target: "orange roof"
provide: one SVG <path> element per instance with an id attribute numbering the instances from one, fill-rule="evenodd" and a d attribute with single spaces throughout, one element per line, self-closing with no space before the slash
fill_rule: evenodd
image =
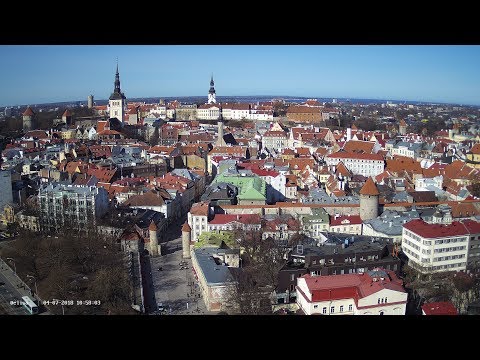
<path id="1" fill-rule="evenodd" d="M 371 154 L 373 150 L 373 148 L 375 144 L 374 142 L 363 141 L 357 140 L 350 140 L 345 143 L 343 149 L 348 152 L 363 153 Z"/>
<path id="2" fill-rule="evenodd" d="M 311 113 L 320 114 L 321 112 L 321 108 L 317 107 L 303 106 L 290 106 L 287 111 L 287 115 L 289 113 Z"/>
<path id="3" fill-rule="evenodd" d="M 407 171 L 411 171 L 417 173 L 422 173 L 422 168 L 420 162 L 416 161 L 412 158 L 399 156 L 395 156 L 395 158 L 390 160 L 386 160 L 386 165 L 385 170 L 388 170 L 392 172 L 398 172 L 403 170 Z"/>
<path id="4" fill-rule="evenodd" d="M 480 143 L 478 143 L 474 145 L 470 151 L 472 154 L 476 154 L 479 155 L 480 153 Z"/>
<path id="5" fill-rule="evenodd" d="M 401 119 L 399 123 L 400 126 L 407 126 L 407 125 L 404 119 Z"/>
<path id="6" fill-rule="evenodd" d="M 23 116 L 33 116 L 34 114 L 34 113 L 30 106 L 29 105 L 25 111 L 24 110 Z"/>
<path id="7" fill-rule="evenodd" d="M 182 227 L 182 232 L 191 232 L 191 228 L 187 222 L 185 222 Z"/>
<path id="8" fill-rule="evenodd" d="M 371 177 L 368 177 L 368 178 L 365 184 L 360 191 L 360 194 L 364 195 L 377 196 L 379 195 L 379 193 L 378 189 L 373 180 Z"/>
<path id="9" fill-rule="evenodd" d="M 197 203 L 193 204 L 190 210 L 190 212 L 192 215 L 203 216 L 208 216 L 209 208 L 209 203 L 207 202 L 199 202 L 201 203 Z"/>
<path id="10" fill-rule="evenodd" d="M 69 109 L 66 109 L 62 116 L 63 117 L 72 116 L 72 114 Z"/>
<path id="11" fill-rule="evenodd" d="M 157 231 L 158 229 L 158 228 L 153 220 L 152 220 L 150 224 L 148 229 L 150 230 L 148 231 Z"/>

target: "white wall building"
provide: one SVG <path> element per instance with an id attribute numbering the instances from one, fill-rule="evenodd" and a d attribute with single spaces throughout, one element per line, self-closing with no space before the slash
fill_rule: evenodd
<path id="1" fill-rule="evenodd" d="M 444 176 L 440 175 L 432 178 L 419 178 L 415 179 L 415 190 L 418 191 L 426 191 L 428 186 L 433 186 L 437 188 L 442 189 L 443 185 L 443 177 Z"/>
<path id="2" fill-rule="evenodd" d="M 200 105 L 197 109 L 197 119 L 200 120 L 219 120 L 221 117 L 221 107 L 217 104 L 214 103 L 210 104 L 206 104 Z"/>
<path id="3" fill-rule="evenodd" d="M 385 165 L 384 159 L 382 155 L 376 154 L 353 153 L 343 152 L 339 152 L 325 156 L 325 161 L 328 166 L 336 166 L 340 161 L 343 162 L 347 169 L 354 175 L 362 175 L 366 177 L 370 176 L 374 177 L 380 174 L 384 171 Z"/>
<path id="4" fill-rule="evenodd" d="M 198 236 L 203 232 L 208 231 L 208 221 L 209 207 L 208 202 L 203 202 L 199 203 L 195 203 L 190 210 L 190 212 L 188 212 L 187 221 L 191 229 L 191 241 L 195 242 L 198 241 Z"/>
<path id="5" fill-rule="evenodd" d="M 338 275 L 318 276 L 305 275 L 298 278 L 296 287 L 297 297 L 297 303 L 304 313 L 310 315 L 405 315 L 408 293 L 404 290 L 402 280 L 398 279 L 393 271 L 376 268 L 372 270 L 362 273 Z"/>
<path id="6" fill-rule="evenodd" d="M 281 151 L 288 146 L 288 138 L 287 134 L 283 131 L 266 131 L 262 137 L 262 148 L 272 150 Z"/>
<path id="7" fill-rule="evenodd" d="M 40 188 L 38 197 L 40 208 L 40 220 L 41 228 L 48 231 L 67 230 L 63 227 L 67 226 L 69 231 L 73 228 L 79 229 L 84 229 L 90 224 L 95 224 L 97 218 L 103 216 L 108 210 L 109 205 L 108 192 L 103 187 L 70 185 L 66 185 L 58 183 L 52 183 Z"/>
<path id="8" fill-rule="evenodd" d="M 409 259 L 409 265 L 422 273 L 430 273 L 446 271 L 460 271 L 466 269 L 468 250 L 469 231 L 463 223 L 455 221 L 448 225 L 440 224 L 429 224 L 420 219 L 416 219 L 404 224 L 402 236 L 402 249 Z"/>

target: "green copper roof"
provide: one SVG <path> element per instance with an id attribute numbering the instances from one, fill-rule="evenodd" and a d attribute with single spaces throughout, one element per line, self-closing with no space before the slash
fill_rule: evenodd
<path id="1" fill-rule="evenodd" d="M 238 188 L 238 193 L 237 197 L 239 200 L 266 201 L 266 185 L 265 181 L 257 176 L 226 175 L 221 174 L 216 177 L 213 182 L 215 183 L 220 182 L 230 183 Z"/>

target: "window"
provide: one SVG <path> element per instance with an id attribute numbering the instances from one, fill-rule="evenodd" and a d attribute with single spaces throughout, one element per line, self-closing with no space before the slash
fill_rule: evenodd
<path id="1" fill-rule="evenodd" d="M 387 303 L 387 296 L 385 299 L 385 303 Z"/>
<path id="2" fill-rule="evenodd" d="M 295 280 L 295 274 L 291 274 L 290 277 L 292 282 L 293 281 Z"/>
<path id="3" fill-rule="evenodd" d="M 327 308 L 325 307 L 323 307 L 322 312 L 324 314 L 328 313 L 327 312 Z"/>
<path id="4" fill-rule="evenodd" d="M 318 307 L 318 305 L 314 305 L 314 309 L 317 309 Z"/>
<path id="5" fill-rule="evenodd" d="M 380 304 L 380 298 L 378 298 L 378 304 Z"/>
<path id="6" fill-rule="evenodd" d="M 333 306 L 331 306 L 330 313 L 334 313 L 335 309 L 335 307 Z"/>
<path id="7" fill-rule="evenodd" d="M 354 305 L 350 304 L 348 310 L 351 311 L 353 310 L 353 306 Z"/>
<path id="8" fill-rule="evenodd" d="M 384 315 L 384 311 L 380 311 L 379 315 Z"/>
<path id="9" fill-rule="evenodd" d="M 290 292 L 292 292 L 296 289 L 294 289 L 295 285 L 291 284 L 290 287 Z"/>
<path id="10" fill-rule="evenodd" d="M 338 311 L 343 312 L 344 308 L 343 304 L 342 306 L 341 304 L 340 309 L 340 310 Z"/>

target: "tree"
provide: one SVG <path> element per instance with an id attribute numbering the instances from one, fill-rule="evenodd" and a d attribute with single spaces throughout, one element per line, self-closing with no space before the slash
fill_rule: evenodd
<path id="1" fill-rule="evenodd" d="M 263 227 L 260 229 L 252 224 L 245 224 L 245 228 L 239 228 L 235 230 L 235 238 L 239 244 L 242 252 L 242 262 L 243 266 L 235 276 L 236 283 L 234 289 L 231 293 L 230 300 L 241 314 L 270 314 L 272 310 L 272 295 L 278 284 L 278 275 L 279 271 L 284 265 L 286 261 L 285 258 L 286 248 L 279 242 L 270 237 L 263 239 Z"/>

